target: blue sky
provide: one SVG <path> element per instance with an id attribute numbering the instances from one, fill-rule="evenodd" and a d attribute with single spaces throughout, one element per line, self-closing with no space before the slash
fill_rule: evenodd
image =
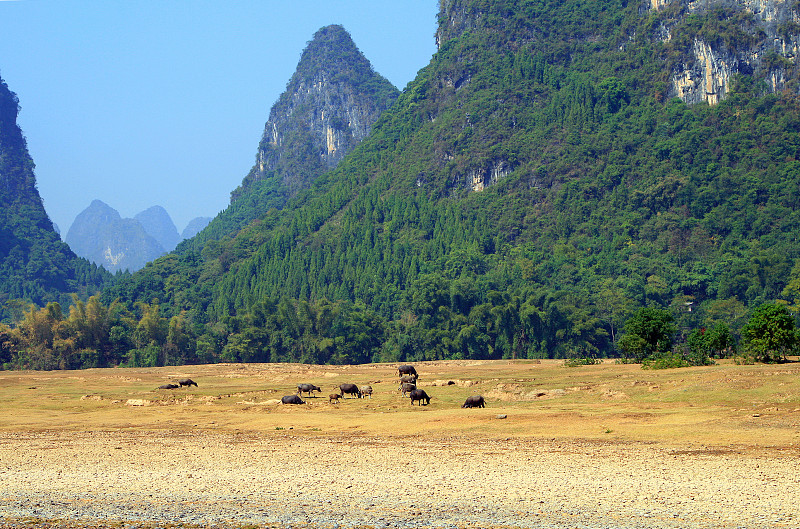
<path id="1" fill-rule="evenodd" d="M 132 1 L 0 0 L 0 75 L 18 96 L 22 110 L 18 118 L 36 166 L 38 187 L 48 213 L 65 235 L 76 215 L 98 198 L 129 218 L 153 205 L 162 205 L 170 214 L 180 232 L 194 216 L 214 216 L 228 205 L 229 195 L 250 169 L 269 110 L 287 84 L 308 41 L 321 26 L 341 23 L 376 70 L 402 90 L 435 53 L 434 33 L 439 0 L 405 0 L 385 3 L 372 0 L 217 1 L 139 0 Z"/>

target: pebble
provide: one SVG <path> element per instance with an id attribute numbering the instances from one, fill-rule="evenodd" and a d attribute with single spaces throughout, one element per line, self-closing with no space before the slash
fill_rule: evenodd
<path id="1" fill-rule="evenodd" d="M 734 453 L 693 455 L 691 451 L 674 451 L 643 444 L 617 444 L 575 440 L 440 438 L 382 438 L 351 436 L 332 443 L 325 438 L 282 437 L 254 434 L 246 440 L 222 433 L 186 435 L 136 431 L 80 433 L 0 433 L 0 456 L 4 469 L 0 476 L 0 528 L 32 527 L 26 520 L 38 518 L 37 527 L 96 528 L 109 526 L 142 529 L 196 527 L 292 529 L 299 526 L 311 529 L 378 527 L 405 529 L 491 528 L 516 529 L 650 529 L 720 528 L 779 529 L 800 516 L 795 498 L 800 494 L 794 457 Z M 112 446 L 126 447 L 112 458 L 107 457 Z"/>

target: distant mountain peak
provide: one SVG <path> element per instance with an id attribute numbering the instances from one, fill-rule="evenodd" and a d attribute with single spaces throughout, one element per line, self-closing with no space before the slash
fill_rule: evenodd
<path id="1" fill-rule="evenodd" d="M 201 231 L 211 222 L 212 218 L 210 217 L 196 217 L 189 222 L 181 233 L 181 238 L 182 240 L 191 238 Z"/>
<path id="2" fill-rule="evenodd" d="M 166 251 L 172 251 L 181 239 L 176 227 L 170 216 L 162 206 L 157 205 L 149 208 L 133 216 L 142 226 L 146 232 L 157 240 Z"/>
<path id="3" fill-rule="evenodd" d="M 78 215 L 67 233 L 65 240 L 75 253 L 113 272 L 124 270 L 136 271 L 166 252 L 165 248 L 143 225 L 140 219 L 122 218 L 118 211 L 100 200 L 94 199 L 89 206 Z M 164 215 L 172 222 L 166 212 L 158 205 L 139 214 L 148 222 L 153 218 L 158 218 Z M 150 222 L 158 227 L 158 222 Z M 172 223 L 172 229 L 177 231 Z"/>

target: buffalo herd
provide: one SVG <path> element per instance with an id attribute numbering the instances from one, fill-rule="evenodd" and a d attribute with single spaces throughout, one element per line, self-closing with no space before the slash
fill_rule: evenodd
<path id="1" fill-rule="evenodd" d="M 196 382 L 189 378 L 180 379 L 173 383 L 170 383 L 159 386 L 157 389 L 177 389 L 186 386 L 188 387 L 193 385 L 196 387 L 198 386 Z"/>
<path id="2" fill-rule="evenodd" d="M 416 384 L 419 376 L 414 366 L 410 365 L 400 365 L 397 370 L 400 383 L 399 390 L 403 397 L 409 397 L 412 407 L 415 402 L 420 406 L 429 404 L 431 399 L 424 389 L 417 388 Z M 359 386 L 352 383 L 343 383 L 338 386 L 338 393 L 329 394 L 329 403 L 335 404 L 349 396 L 356 398 L 371 398 L 373 391 L 372 385 Z M 283 396 L 281 400 L 281 404 L 306 404 L 302 397 L 303 393 L 307 393 L 309 397 L 314 397 L 313 392 L 322 392 L 321 387 L 308 383 L 299 383 L 297 387 L 297 394 Z M 184 378 L 172 383 L 161 385 L 156 389 L 174 389 L 199 385 L 190 378 Z M 461 408 L 485 408 L 485 398 L 480 395 L 474 395 L 467 398 Z"/>

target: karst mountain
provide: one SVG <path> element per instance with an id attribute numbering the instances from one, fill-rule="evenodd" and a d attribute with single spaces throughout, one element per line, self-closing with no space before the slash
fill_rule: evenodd
<path id="1" fill-rule="evenodd" d="M 400 91 L 373 69 L 370 63 L 359 50 L 347 31 L 341 25 L 329 25 L 318 30 L 302 53 L 295 71 L 282 94 L 272 107 L 257 149 L 255 163 L 238 188 L 231 192 L 231 205 L 209 224 L 206 230 L 182 247 L 199 249 L 205 241 L 231 235 L 272 208 L 281 208 L 289 198 L 306 189 L 322 174 L 333 168 L 367 136 L 376 120 L 395 101 Z"/>
<path id="2" fill-rule="evenodd" d="M 287 89 L 271 112 L 250 173 L 232 194 L 232 204 L 196 237 L 104 291 L 103 300 L 148 309 L 175 332 L 161 344 L 149 343 L 161 360 L 345 363 L 470 358 L 554 358 L 613 354 L 625 321 L 642 306 L 670 310 L 681 333 L 725 323 L 736 333 L 754 308 L 767 301 L 800 308 L 800 190 L 800 85 L 795 61 L 800 37 L 800 6 L 773 0 L 648 1 L 606 0 L 441 0 L 435 54 L 399 96 L 364 62 L 357 68 L 319 51 L 331 48 L 354 61 L 363 59 L 340 26 L 323 27 L 309 44 Z M 369 125 L 361 108 L 375 107 Z M 366 80 L 363 89 L 353 88 L 353 79 Z"/>
<path id="3" fill-rule="evenodd" d="M 96 293 L 110 278 L 108 274 L 85 260 L 79 258 L 62 242 L 47 214 L 37 189 L 33 162 L 27 148 L 27 143 L 17 122 L 20 107 L 19 99 L 0 78 L 0 320 L 19 319 L 28 302 L 42 306 L 51 301 L 69 303 L 71 292 L 84 296 Z"/>
<path id="4" fill-rule="evenodd" d="M 692 318 L 692 325 L 725 321 L 739 326 L 748 307 L 793 294 L 786 289 L 797 275 L 800 172 L 800 103 L 794 53 L 798 43 L 798 7 L 778 1 L 630 2 L 623 0 L 512 1 L 443 0 L 440 4 L 437 53 L 372 127 L 367 136 L 330 171 L 294 187 L 310 187 L 286 198 L 280 208 L 262 209 L 257 220 L 235 235 L 205 243 L 201 252 L 167 259 L 120 289 L 132 301 L 160 294 L 171 314 L 193 309 L 189 299 L 202 300 L 197 323 L 233 325 L 222 349 L 232 359 L 285 359 L 326 362 L 451 358 L 545 357 L 609 353 L 625 319 L 640 306 L 674 307 L 681 318 Z M 344 329 L 295 326 L 325 312 L 329 303 L 366 325 L 362 352 L 349 345 Z M 281 164 L 271 154 L 282 138 L 267 127 L 253 172 L 239 192 Z M 190 294 L 170 290 L 171 276 L 191 278 Z M 257 338 L 248 325 L 269 321 L 280 329 Z M 310 158 L 322 169 L 324 148 Z M 276 182 L 294 189 L 282 176 Z"/>

